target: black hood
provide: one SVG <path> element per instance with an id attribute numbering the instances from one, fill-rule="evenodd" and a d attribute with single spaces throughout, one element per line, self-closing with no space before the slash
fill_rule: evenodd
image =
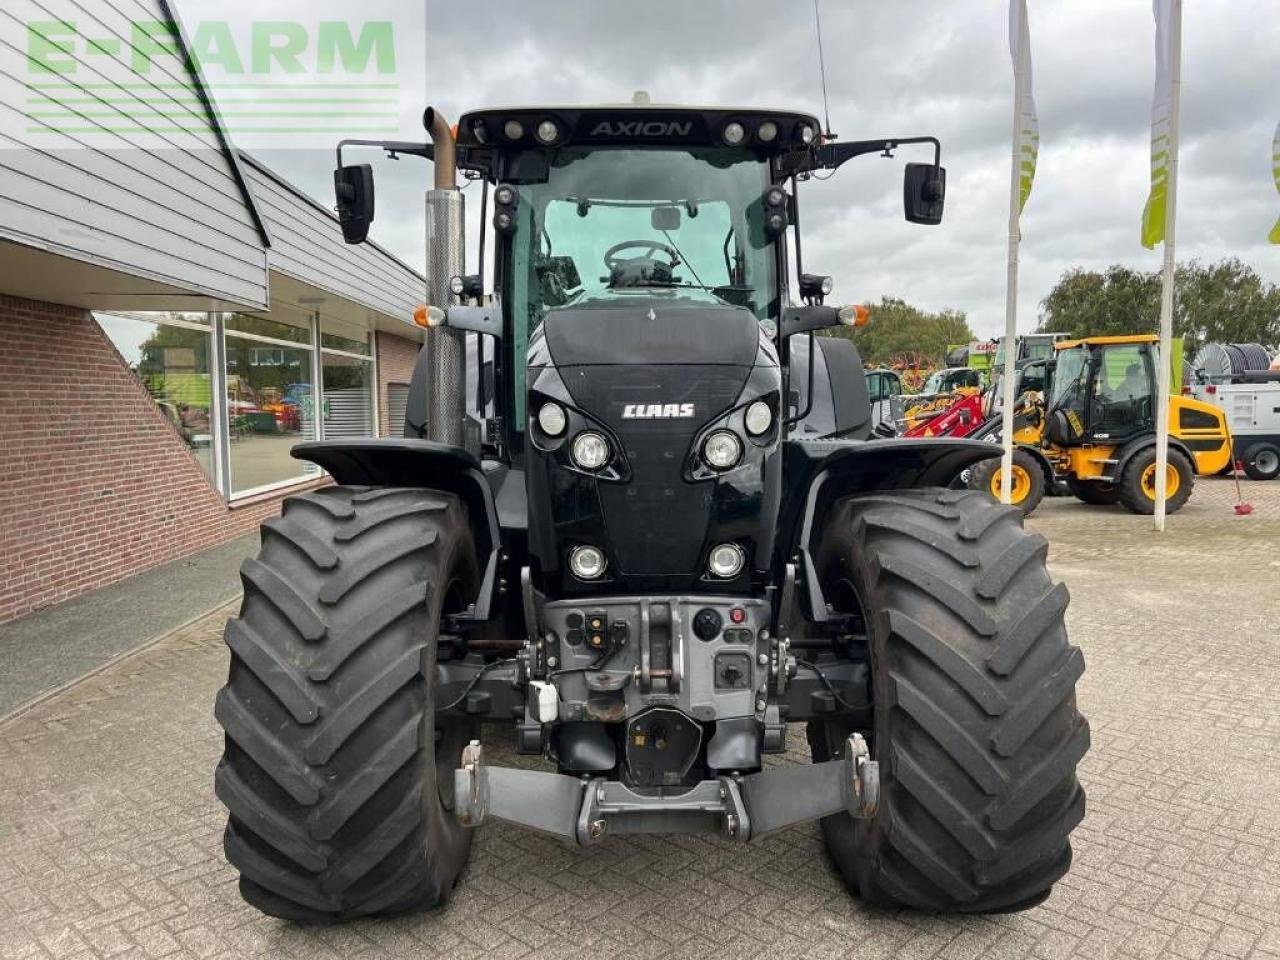
<path id="1" fill-rule="evenodd" d="M 554 311 L 547 316 L 543 326 L 552 362 L 559 366 L 630 364 L 641 366 L 667 365 L 730 366 L 750 367 L 755 361 L 759 343 L 759 326 L 752 312 L 733 306 L 673 301 L 662 297 L 625 297 L 606 304 L 593 304 Z"/>

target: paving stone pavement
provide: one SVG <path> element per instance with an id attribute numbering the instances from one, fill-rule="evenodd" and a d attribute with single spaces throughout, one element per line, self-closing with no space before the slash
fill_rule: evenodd
<path id="1" fill-rule="evenodd" d="M 1162 538 L 1150 534 L 1150 520 L 1066 500 L 1048 500 L 1030 524 L 1050 538 L 1052 571 L 1073 590 L 1069 628 L 1089 659 L 1079 696 L 1093 729 L 1093 746 L 1080 771 L 1089 795 L 1089 815 L 1075 834 L 1075 866 L 1046 903 L 1026 913 L 991 917 L 939 917 L 869 910 L 847 896 L 825 858 L 816 826 L 792 829 L 745 847 L 701 837 L 614 838 L 585 853 L 515 828 L 485 825 L 452 904 L 435 913 L 328 928 L 300 927 L 262 917 L 243 904 L 220 848 L 224 814 L 212 793 L 212 773 L 221 745 L 211 706 L 227 664 L 219 633 L 226 613 L 215 614 L 0 726 L 0 958 L 172 957 L 439 958 L 919 958 L 1280 958 L 1280 483 L 1245 485 L 1254 515 L 1234 517 L 1232 484 L 1205 480 Z M 805 762 L 802 730 L 792 730 L 793 760 Z"/>

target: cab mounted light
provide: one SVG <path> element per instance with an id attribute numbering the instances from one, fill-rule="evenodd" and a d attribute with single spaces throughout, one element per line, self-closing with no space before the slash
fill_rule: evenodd
<path id="1" fill-rule="evenodd" d="M 777 138 L 778 132 L 778 126 L 773 120 L 766 120 L 760 124 L 757 130 L 757 137 L 761 142 L 768 143 L 772 142 Z"/>
<path id="2" fill-rule="evenodd" d="M 515 188 L 508 184 L 500 184 L 495 189 L 493 195 L 495 210 L 493 220 L 494 228 L 501 234 L 509 234 L 516 229 L 516 219 L 515 212 L 518 205 L 519 195 Z"/>
<path id="3" fill-rule="evenodd" d="M 796 129 L 796 137 L 805 145 L 809 145 L 813 143 L 815 139 L 815 130 L 811 124 L 804 122 L 800 122 Z"/>
<path id="4" fill-rule="evenodd" d="M 544 119 L 538 123 L 535 129 L 535 136 L 538 141 L 545 145 L 551 145 L 556 143 L 560 138 L 560 131 L 559 127 L 555 121 L 550 119 Z"/>
<path id="5" fill-rule="evenodd" d="M 519 120 L 514 118 L 506 120 L 503 127 L 504 134 L 508 140 L 515 141 L 523 139 L 525 132 L 524 124 Z"/>
<path id="6" fill-rule="evenodd" d="M 735 120 L 727 123 L 722 130 L 722 138 L 727 145 L 732 146 L 738 146 L 745 140 L 746 134 L 746 130 L 742 123 Z"/>
<path id="7" fill-rule="evenodd" d="M 470 275 L 461 275 L 450 277 L 450 291 L 453 295 L 465 300 L 469 299 L 478 301 L 483 298 L 484 293 L 482 276 L 476 274 Z"/>
<path id="8" fill-rule="evenodd" d="M 799 291 L 802 298 L 808 304 L 822 304 L 826 296 L 832 292 L 833 286 L 833 279 L 829 276 L 810 274 L 800 274 L 799 281 Z"/>
<path id="9" fill-rule="evenodd" d="M 781 186 L 773 185 L 766 190 L 763 197 L 764 217 L 764 225 L 766 233 L 772 238 L 780 236 L 787 228 L 789 224 L 788 205 L 788 194 Z"/>

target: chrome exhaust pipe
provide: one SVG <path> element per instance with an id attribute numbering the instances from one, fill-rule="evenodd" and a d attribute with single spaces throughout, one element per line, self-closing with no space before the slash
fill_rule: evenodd
<path id="1" fill-rule="evenodd" d="M 427 304 L 446 308 L 456 302 L 450 290 L 450 278 L 463 274 L 465 267 L 465 221 L 464 198 L 456 183 L 456 147 L 454 135 L 446 119 L 432 107 L 424 112 L 424 124 L 434 144 L 434 186 L 426 195 L 426 260 L 425 271 Z M 429 399 L 427 435 L 430 440 L 458 447 L 466 446 L 466 352 L 465 335 L 446 326 L 427 330 L 426 342 L 430 380 L 427 386 Z"/>

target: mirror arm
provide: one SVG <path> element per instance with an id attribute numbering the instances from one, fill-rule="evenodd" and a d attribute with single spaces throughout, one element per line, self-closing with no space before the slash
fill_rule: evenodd
<path id="1" fill-rule="evenodd" d="M 384 141 L 357 139 L 344 139 L 337 145 L 337 166 L 340 168 L 346 165 L 343 162 L 343 148 L 348 147 L 373 147 L 385 150 L 391 159 L 397 159 L 400 154 L 412 156 L 418 156 L 428 160 L 434 160 L 434 145 L 430 144 L 394 141 Z"/>
<path id="2" fill-rule="evenodd" d="M 796 168 L 796 172 L 803 172 L 817 169 L 836 170 L 847 161 L 859 156 L 876 153 L 886 157 L 892 157 L 893 151 L 904 145 L 921 143 L 932 144 L 934 148 L 934 168 L 941 167 L 941 142 L 934 136 L 923 137 L 889 138 L 877 140 L 854 141 L 830 143 L 816 148 L 803 158 Z"/>

